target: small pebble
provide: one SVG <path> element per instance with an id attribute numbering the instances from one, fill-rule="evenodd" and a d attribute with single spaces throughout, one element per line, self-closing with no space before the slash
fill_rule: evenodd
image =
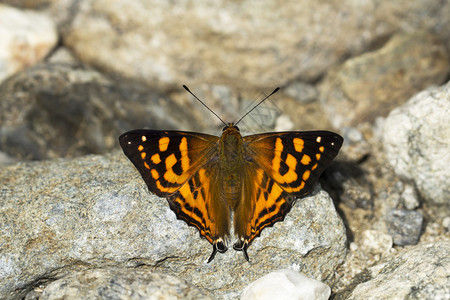
<path id="1" fill-rule="evenodd" d="M 393 209 L 388 213 L 387 218 L 388 232 L 393 238 L 394 244 L 402 246 L 407 245 L 414 245 L 418 243 L 421 234 L 423 221 L 423 214 L 419 211 L 414 211 L 399 209 Z"/>

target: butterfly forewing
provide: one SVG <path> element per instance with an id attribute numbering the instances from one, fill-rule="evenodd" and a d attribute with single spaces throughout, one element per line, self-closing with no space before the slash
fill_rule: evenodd
<path id="1" fill-rule="evenodd" d="M 288 194 L 270 177 L 266 171 L 253 162 L 249 162 L 246 167 L 246 175 L 244 181 L 244 195 L 242 198 L 242 205 L 238 207 L 235 213 L 234 220 L 235 232 L 241 240 L 245 241 L 247 246 L 258 236 L 265 227 L 271 226 L 275 223 L 283 220 L 285 216 L 291 209 L 292 201 L 289 201 Z"/>
<path id="2" fill-rule="evenodd" d="M 210 160 L 217 155 L 217 147 L 218 137 L 204 134 L 178 131 L 134 130 L 133 130 L 123 134 L 119 138 L 120 144 L 125 154 L 135 166 L 142 176 L 150 191 L 161 197 L 167 197 L 174 193 L 185 183 L 204 165 Z"/>
<path id="3" fill-rule="evenodd" d="M 326 131 L 306 131 L 304 132 L 285 132 L 258 134 L 244 137 L 244 143 L 247 153 L 248 159 L 254 160 L 282 189 L 288 193 L 299 197 L 307 194 L 312 191 L 314 186 L 321 174 L 337 154 L 341 146 L 343 141 L 342 137 L 332 132 Z"/>

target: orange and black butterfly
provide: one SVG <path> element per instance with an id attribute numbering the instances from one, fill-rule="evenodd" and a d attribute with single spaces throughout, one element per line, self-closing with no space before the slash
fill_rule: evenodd
<path id="1" fill-rule="evenodd" d="M 254 239 L 259 236 L 263 229 L 283 220 L 295 202 L 291 199 L 304 196 L 311 192 L 320 175 L 337 154 L 343 142 L 343 138 L 338 134 L 327 131 L 295 131 L 264 133 L 242 137 L 237 126 L 238 122 L 225 124 L 221 137 L 194 132 L 147 130 L 142 129 L 129 131 L 119 137 L 120 144 L 125 154 L 141 174 L 150 191 L 160 197 L 165 197 L 178 218 L 197 228 L 201 236 L 207 239 L 213 246 L 213 251 L 207 263 L 212 261 L 217 251 L 222 253 L 227 250 L 226 242 L 230 235 L 231 211 L 234 212 L 233 227 L 238 239 L 233 248 L 238 251 L 243 251 L 245 258 L 249 260 L 247 250 Z M 277 88 L 260 103 L 279 90 Z"/>

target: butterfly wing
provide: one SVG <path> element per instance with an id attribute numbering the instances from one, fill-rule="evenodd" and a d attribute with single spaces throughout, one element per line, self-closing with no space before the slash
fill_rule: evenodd
<path id="1" fill-rule="evenodd" d="M 278 221 L 282 221 L 289 211 L 296 197 L 300 197 L 310 193 L 321 174 L 337 154 L 343 142 L 342 137 L 335 133 L 326 131 L 312 131 L 308 132 L 291 132 L 269 133 L 255 135 L 244 137 L 244 145 L 247 164 L 244 185 L 242 211 L 236 212 L 235 217 L 235 230 L 240 240 L 233 246 L 237 250 L 243 250 L 246 257 L 246 250 L 249 244 L 258 236 L 265 227 L 271 226 Z M 236 216 L 241 219 L 236 221 Z"/>
<path id="2" fill-rule="evenodd" d="M 266 227 L 271 227 L 275 222 L 283 221 L 286 214 L 290 211 L 294 197 L 288 195 L 268 174 L 264 169 L 259 166 L 254 162 L 246 162 L 245 173 L 243 184 L 243 193 L 241 205 L 238 206 L 234 215 L 234 224 L 235 232 L 239 239 L 233 246 L 235 250 L 243 251 L 246 259 L 249 260 L 247 253 L 247 248 L 255 238 L 259 236 L 262 230 Z"/>
<path id="3" fill-rule="evenodd" d="M 300 197 L 309 193 L 313 190 L 314 186 L 321 174 L 335 157 L 343 143 L 343 138 L 339 135 L 335 133 L 327 131 L 306 131 L 304 132 L 286 132 L 261 134 L 249 136 L 244 138 L 244 145 L 248 159 L 256 162 L 284 191 L 297 197 Z"/>
<path id="4" fill-rule="evenodd" d="M 124 133 L 118 138 L 124 153 L 131 161 L 142 176 L 150 191 L 161 197 L 167 198 L 171 209 L 175 212 L 177 218 L 185 221 L 188 225 L 196 227 L 202 236 L 212 243 L 215 251 L 225 252 L 226 248 L 223 243 L 223 238 L 229 233 L 229 209 L 222 207 L 223 203 L 217 201 L 219 183 L 214 173 L 218 167 L 218 137 L 199 133 L 175 131 L 135 130 Z"/>
<path id="5" fill-rule="evenodd" d="M 139 171 L 148 187 L 151 192 L 161 197 L 167 197 L 173 194 L 194 175 L 197 171 L 217 154 L 217 147 L 218 137 L 210 135 L 189 132 L 175 131 L 139 130 L 134 130 L 122 134 L 119 138 L 119 142 L 125 154 Z"/>

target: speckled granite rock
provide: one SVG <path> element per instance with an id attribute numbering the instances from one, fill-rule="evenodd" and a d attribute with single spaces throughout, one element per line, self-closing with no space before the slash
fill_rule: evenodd
<path id="1" fill-rule="evenodd" d="M 450 162 L 450 82 L 440 87 L 434 87 L 419 93 L 402 106 L 395 109 L 390 113 L 384 124 L 383 143 L 387 158 L 396 173 L 415 182 L 421 195 L 427 202 L 435 204 L 443 204 L 450 208 Z"/>
<path id="2" fill-rule="evenodd" d="M 174 275 L 189 282 L 218 298 L 237 298 L 244 286 L 273 270 L 281 268 L 294 268 L 309 276 L 325 282 L 333 276 L 334 269 L 344 260 L 346 239 L 345 230 L 327 193 L 318 189 L 312 195 L 297 202 L 285 221 L 263 231 L 262 235 L 249 248 L 250 264 L 246 261 L 241 253 L 231 250 L 222 255 L 218 255 L 211 264 L 205 263 L 212 249 L 208 242 L 199 238 L 198 231 L 177 220 L 164 199 L 149 194 L 140 176 L 123 154 L 117 154 L 104 156 L 89 156 L 71 160 L 59 160 L 17 164 L 0 169 L 1 191 L 0 221 L 1 225 L 0 238 L 3 242 L 0 246 L 0 298 L 18 297 L 39 284 L 48 283 L 51 278 L 59 278 L 86 267 L 123 266 L 132 267 L 146 264 L 164 273 Z"/>
<path id="3" fill-rule="evenodd" d="M 167 275 L 152 271 L 150 268 L 140 267 L 142 268 L 119 268 L 89 269 L 75 272 L 51 283 L 45 288 L 40 296 L 39 300 L 52 300 L 63 299 L 67 300 L 84 299 L 188 299 L 213 300 L 208 296 L 195 287 L 173 276 Z"/>
<path id="4" fill-rule="evenodd" d="M 337 297 L 337 299 L 395 299 L 450 299 L 450 287 L 449 283 L 450 273 L 450 242 L 445 241 L 417 246 L 408 249 L 397 255 L 390 257 L 383 262 L 369 268 L 365 275 L 366 281 L 357 285 L 350 295 Z"/>

